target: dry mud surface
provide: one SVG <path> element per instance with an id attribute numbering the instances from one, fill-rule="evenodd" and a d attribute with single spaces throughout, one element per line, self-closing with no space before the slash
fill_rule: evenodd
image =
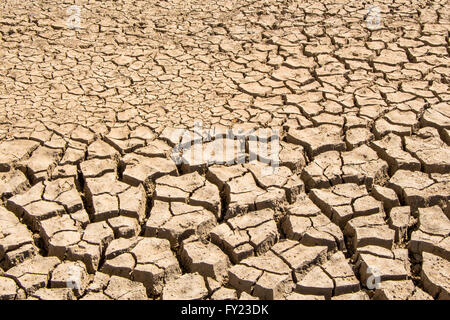
<path id="1" fill-rule="evenodd" d="M 367 24 L 369 2 L 361 1 L 126 1 L 1 1 L 0 13 L 0 299 L 450 299 L 450 180 L 449 3 L 445 1 L 377 1 L 381 26 L 372 30 Z M 198 149 L 183 150 L 183 162 L 175 162 L 170 151 L 180 143 L 181 132 L 191 132 L 193 142 L 207 129 L 214 128 L 214 134 Z M 279 131 L 279 169 L 268 174 L 265 148 L 276 138 L 264 136 L 264 127 Z M 67 28 L 67 7 L 73 3 L 81 7 L 81 29 Z M 229 137 L 226 129 L 252 131 L 256 139 Z M 227 144 L 227 153 L 216 155 L 207 147 L 217 142 Z M 197 122 L 203 123 L 201 133 L 192 130 Z"/>

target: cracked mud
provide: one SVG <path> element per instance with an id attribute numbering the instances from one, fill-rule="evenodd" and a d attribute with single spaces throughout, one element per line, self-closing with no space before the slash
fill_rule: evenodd
<path id="1" fill-rule="evenodd" d="M 18 1 L 6 0 L 0 3 L 0 299 L 289 299 L 365 300 L 370 299 L 450 299 L 450 135 L 449 48 L 450 4 L 446 1 L 377 1 L 381 24 L 376 28 L 367 28 L 368 3 L 357 1 L 194 0 L 146 1 Z M 67 28 L 69 2 L 81 8 L 80 28 Z M 274 151 L 278 154 L 276 171 L 271 167 Z"/>

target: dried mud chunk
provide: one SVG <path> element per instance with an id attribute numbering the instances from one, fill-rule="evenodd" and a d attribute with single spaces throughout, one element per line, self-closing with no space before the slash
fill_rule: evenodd
<path id="1" fill-rule="evenodd" d="M 352 203 L 352 199 L 360 197 L 367 195 L 367 192 L 365 186 L 359 186 L 355 184 L 341 184 L 343 185 L 338 185 L 328 190 L 320 189 L 312 189 L 309 195 L 311 199 L 327 216 L 331 217 L 332 213 L 332 208 L 340 206 L 350 206 Z"/>
<path id="2" fill-rule="evenodd" d="M 337 126 L 325 124 L 317 127 L 300 130 L 293 129 L 289 130 L 287 137 L 287 142 L 301 145 L 305 147 L 310 157 L 314 157 L 319 154 L 328 151 L 345 151 L 345 144 L 342 138 L 342 130 Z"/>
<path id="3" fill-rule="evenodd" d="M 170 243 L 164 239 L 136 237 L 138 238 L 124 239 L 122 238 L 112 241 L 106 252 L 106 260 L 104 265 L 102 271 L 112 274 L 130 278 L 135 281 L 142 282 L 147 289 L 154 294 L 160 294 L 165 283 L 181 273 L 178 263 L 176 258 L 170 249 Z"/>
<path id="4" fill-rule="evenodd" d="M 18 139 L 16 140 L 11 140 L 5 141 L 0 144 L 0 172 L 5 172 L 10 171 L 11 168 L 20 161 L 28 157 L 39 145 L 39 143 L 35 141 Z"/>
<path id="5" fill-rule="evenodd" d="M 16 170 L 12 170 L 4 173 L 0 171 L 0 198 L 5 199 L 22 192 L 26 190 L 30 186 L 26 177 L 21 171 Z"/>
<path id="6" fill-rule="evenodd" d="M 295 292 L 293 292 L 286 296 L 286 300 L 295 300 L 293 301 L 302 300 L 325 300 L 325 296 L 309 295 L 302 294 Z"/>
<path id="7" fill-rule="evenodd" d="M 305 217 L 311 217 L 319 215 L 321 211 L 320 208 L 313 203 L 310 198 L 308 198 L 307 194 L 304 193 L 299 195 L 294 203 L 289 205 L 286 209 L 288 214 L 291 215 Z"/>
<path id="8" fill-rule="evenodd" d="M 353 203 L 353 209 L 355 213 L 355 216 L 365 216 L 373 214 L 380 212 L 383 212 L 383 207 L 381 203 L 374 198 L 370 196 L 365 196 L 355 200 Z"/>
<path id="9" fill-rule="evenodd" d="M 300 272 L 312 264 L 319 261 L 323 259 L 327 252 L 328 247 L 322 246 L 315 246 L 311 247 L 303 245 L 296 241 L 289 240 L 285 240 L 279 242 L 272 247 L 270 252 L 274 253 L 278 256 L 282 258 L 285 263 L 295 272 Z M 276 272 L 280 272 L 278 271 L 269 269 L 269 271 Z M 259 266 L 255 265 L 255 267 L 261 267 Z M 281 270 L 286 270 L 284 269 L 278 269 Z"/>
<path id="10" fill-rule="evenodd" d="M 33 202 L 23 207 L 24 214 L 23 217 L 24 220 L 30 227 L 33 231 L 39 231 L 39 222 L 57 216 L 59 216 L 66 213 L 64 207 L 54 202 L 39 200 L 41 201 Z"/>
<path id="11" fill-rule="evenodd" d="M 272 91 L 272 87 L 265 87 L 261 85 L 257 82 L 252 82 L 254 83 L 245 83 L 239 84 L 239 88 L 244 92 L 255 97 L 259 96 L 260 97 L 265 97 L 269 95 Z"/>
<path id="12" fill-rule="evenodd" d="M 26 244 L 14 250 L 13 250 L 6 252 L 4 261 L 2 261 L 3 266 L 1 267 L 6 270 L 11 267 L 18 265 L 24 261 L 35 256 L 37 254 L 37 250 L 34 244 Z"/>
<path id="13" fill-rule="evenodd" d="M 80 165 L 81 171 L 84 178 L 93 178 L 101 176 L 109 172 L 116 173 L 117 169 L 117 165 L 115 161 L 110 159 L 93 159 L 84 161 Z"/>
<path id="14" fill-rule="evenodd" d="M 36 151 L 34 151 L 32 155 L 25 163 L 28 173 L 31 177 L 32 182 L 36 183 L 40 181 L 45 180 L 51 175 L 51 173 L 56 166 L 58 161 L 62 155 L 62 151 L 59 149 L 52 149 L 45 147 L 40 146 Z"/>
<path id="15" fill-rule="evenodd" d="M 282 189 L 274 187 L 269 187 L 266 191 L 266 192 L 262 194 L 257 196 L 255 200 L 255 206 L 256 210 L 262 210 L 268 208 L 276 208 L 282 206 L 282 204 L 286 202 L 287 200 L 285 191 Z"/>
<path id="16" fill-rule="evenodd" d="M 370 299 L 366 292 L 362 291 L 359 291 L 359 292 L 343 294 L 344 295 L 337 295 L 331 298 L 331 300 L 370 300 Z"/>
<path id="17" fill-rule="evenodd" d="M 107 193 L 111 195 L 116 195 L 121 193 L 125 191 L 131 187 L 127 184 L 117 180 L 115 173 L 107 173 L 102 176 L 97 178 L 87 178 L 85 184 L 84 189 L 86 196 L 88 204 L 92 207 L 92 196 L 99 195 Z"/>
<path id="18" fill-rule="evenodd" d="M 109 135 L 107 135 L 104 140 L 108 143 L 121 153 L 123 155 L 132 152 L 138 148 L 142 147 L 145 145 L 145 141 L 135 138 L 116 139 Z"/>
<path id="19" fill-rule="evenodd" d="M 412 128 L 408 126 L 393 124 L 389 122 L 383 118 L 381 118 L 375 121 L 374 131 L 376 139 L 381 139 L 386 135 L 392 133 L 399 136 L 408 136 L 412 134 Z"/>
<path id="20" fill-rule="evenodd" d="M 450 277 L 449 273 L 450 267 L 450 262 L 447 260 L 426 252 L 423 252 L 423 261 L 421 274 L 421 278 L 423 282 L 424 288 L 428 293 L 436 299 L 443 300 L 450 300 Z"/>
<path id="21" fill-rule="evenodd" d="M 131 275 L 133 270 L 135 266 L 135 260 L 131 253 L 125 253 L 116 257 L 106 260 L 101 269 L 102 272 L 112 275 L 114 275 L 126 278 L 131 279 Z"/>
<path id="22" fill-rule="evenodd" d="M 78 126 L 73 132 L 72 130 L 71 139 L 78 141 L 85 144 L 89 144 L 93 142 L 95 138 L 95 134 L 91 131 L 89 129 L 85 128 L 82 126 Z"/>
<path id="23" fill-rule="evenodd" d="M 195 206 L 201 206 L 210 211 L 213 212 L 218 219 L 221 217 L 222 209 L 219 189 L 213 184 L 208 181 L 205 181 L 205 185 L 202 187 L 194 191 L 194 192 L 189 199 L 189 203 Z"/>
<path id="24" fill-rule="evenodd" d="M 450 221 L 439 206 L 434 206 L 427 208 L 418 208 L 419 220 L 419 226 L 418 230 L 413 232 L 411 238 L 409 245 L 410 250 L 415 253 L 427 252 L 441 257 L 450 261 Z"/>
<path id="25" fill-rule="evenodd" d="M 282 141 L 280 142 L 281 148 L 281 152 L 280 150 L 279 157 L 280 165 L 287 167 L 294 172 L 301 170 L 305 166 L 306 162 L 304 150 L 302 146 L 292 144 Z"/>
<path id="26" fill-rule="evenodd" d="M 77 166 L 69 164 L 65 164 L 67 165 L 58 165 L 53 171 L 51 176 L 51 180 L 61 179 L 68 178 L 74 178 L 76 182 L 77 180 L 78 182 L 78 171 Z"/>
<path id="27" fill-rule="evenodd" d="M 17 292 L 18 288 L 14 280 L 10 278 L 0 276 L 0 300 L 15 300 L 17 296 Z"/>
<path id="28" fill-rule="evenodd" d="M 83 232 L 81 241 L 75 245 L 68 247 L 67 252 L 67 258 L 72 261 L 83 261 L 85 264 L 89 273 L 94 273 L 98 268 L 100 262 L 100 258 L 102 253 L 108 245 L 114 238 L 114 234 L 112 230 L 105 221 L 102 222 L 90 223 Z"/>
<path id="29" fill-rule="evenodd" d="M 272 78 L 273 78 L 280 81 L 285 81 L 290 80 L 298 82 L 303 84 L 311 81 L 312 77 L 310 73 L 307 69 L 300 68 L 296 69 L 293 69 L 283 65 L 272 73 Z"/>
<path id="30" fill-rule="evenodd" d="M 334 286 L 333 280 L 326 274 L 320 266 L 315 266 L 299 281 L 297 282 L 295 290 L 300 293 L 306 295 L 314 295 L 323 296 L 327 299 L 331 298 L 333 292 Z"/>
<path id="31" fill-rule="evenodd" d="M 305 180 L 308 188 L 324 188 L 344 182 L 347 183 L 366 184 L 369 188 L 375 183 L 381 182 L 387 179 L 387 165 L 383 160 L 379 159 L 376 153 L 371 149 L 364 145 L 347 152 L 339 153 L 335 151 L 325 152 L 315 157 L 314 161 L 309 164 L 303 171 L 302 176 Z"/>
<path id="32" fill-rule="evenodd" d="M 331 250 L 344 247 L 344 238 L 341 230 L 324 215 L 320 210 L 310 199 L 304 195 L 293 204 L 286 209 L 288 214 L 282 221 L 282 228 L 288 239 L 300 241 L 301 243 L 309 246 L 318 245 L 327 246 Z"/>
<path id="33" fill-rule="evenodd" d="M 181 242 L 183 240 L 194 234 L 195 234 L 201 237 L 206 235 L 216 224 L 217 222 L 214 214 L 201 207 L 193 206 L 179 202 L 173 202 L 169 205 L 161 201 L 156 200 L 151 211 L 150 216 L 145 226 L 145 236 L 157 237 L 159 238 L 168 239 L 174 248 L 178 246 Z"/>
<path id="34" fill-rule="evenodd" d="M 110 276 L 106 274 L 99 271 L 100 272 L 96 272 L 88 286 L 86 290 L 88 292 L 99 292 L 105 290 L 109 282 L 110 278 Z"/>
<path id="35" fill-rule="evenodd" d="M 93 215 L 93 221 L 97 222 L 109 219 L 115 217 L 119 215 L 119 205 L 117 197 L 109 194 L 102 194 L 100 195 L 96 195 L 92 197 L 93 204 L 92 208 L 94 212 Z"/>
<path id="36" fill-rule="evenodd" d="M 101 255 L 102 249 L 100 245 L 87 243 L 86 241 L 82 241 L 77 244 L 68 248 L 67 249 L 67 259 L 73 261 L 82 261 L 86 265 L 87 271 L 91 274 L 96 272 L 99 266 Z"/>
<path id="37" fill-rule="evenodd" d="M 411 126 L 409 127 L 415 128 L 418 126 L 418 122 L 417 117 L 415 113 L 411 111 L 403 111 L 396 108 L 396 109 L 390 111 L 384 115 L 384 116 L 388 122 L 395 124 L 406 126 Z"/>
<path id="38" fill-rule="evenodd" d="M 169 152 L 172 148 L 166 143 L 160 140 L 155 140 L 150 142 L 147 146 L 135 150 L 136 154 L 144 156 L 153 158 L 154 157 L 166 157 L 169 153 Z"/>
<path id="39" fill-rule="evenodd" d="M 238 264 L 229 269 L 229 283 L 238 290 L 244 291 L 262 299 L 279 299 L 290 293 L 293 288 L 293 283 L 290 268 L 276 255 L 270 251 L 263 255 L 256 257 L 251 257 L 243 260 Z"/>
<path id="40" fill-rule="evenodd" d="M 157 200 L 156 199 L 153 203 L 149 218 L 145 226 L 145 232 L 146 236 L 156 235 L 157 229 L 162 226 L 169 221 L 172 217 L 172 213 L 170 207 L 170 203 L 165 202 Z"/>
<path id="41" fill-rule="evenodd" d="M 223 287 L 215 291 L 211 296 L 211 300 L 237 300 L 237 294 L 236 290 L 231 289 Z"/>
<path id="42" fill-rule="evenodd" d="M 395 230 L 395 242 L 399 242 L 406 239 L 408 228 L 413 225 L 413 220 L 411 216 L 411 210 L 409 206 L 403 206 L 401 207 L 396 207 L 392 208 L 389 214 L 389 218 L 388 222 L 391 229 Z"/>
<path id="43" fill-rule="evenodd" d="M 116 238 L 129 238 L 134 237 L 139 235 L 140 231 L 140 226 L 138 220 L 136 219 L 124 216 L 120 216 L 118 217 L 112 218 L 107 221 L 110 226 L 113 230 Z"/>
<path id="44" fill-rule="evenodd" d="M 250 212 L 246 214 L 229 219 L 226 223 L 220 224 L 210 231 L 211 241 L 222 249 L 230 258 L 235 263 L 245 258 L 254 254 L 258 255 L 268 251 L 273 244 L 278 240 L 279 236 L 274 218 L 274 212 L 270 208 L 258 211 Z"/>
<path id="45" fill-rule="evenodd" d="M 351 151 L 342 153 L 342 159 L 343 163 L 342 172 L 342 177 L 345 183 L 349 183 L 366 184 L 367 187 L 371 187 L 374 183 L 378 183 L 387 180 L 387 173 L 388 167 L 387 163 L 380 159 L 374 151 L 365 145 L 363 145 Z"/>
<path id="46" fill-rule="evenodd" d="M 268 300 L 283 299 L 288 293 L 292 292 L 293 286 L 291 275 L 287 274 L 276 274 L 268 272 L 264 272 L 262 276 L 259 278 L 254 287 L 253 294 L 261 299 Z"/>
<path id="47" fill-rule="evenodd" d="M 388 49 L 385 49 L 380 52 L 380 55 L 373 60 L 376 64 L 377 63 L 392 65 L 396 65 L 409 62 L 409 61 L 406 54 L 403 50 L 397 51 L 392 50 Z"/>
<path id="48" fill-rule="evenodd" d="M 438 129 L 450 129 L 450 113 L 448 110 L 448 104 L 444 102 L 438 104 L 432 105 L 430 109 L 426 109 L 421 120 L 421 125 L 426 126 L 434 127 Z"/>
<path id="49" fill-rule="evenodd" d="M 31 297 L 41 300 L 48 300 L 52 301 L 57 300 L 59 301 L 64 300 L 76 300 L 76 297 L 72 289 L 62 288 L 42 288 L 34 292 Z"/>
<path id="50" fill-rule="evenodd" d="M 183 243 L 180 255 L 181 256 L 181 260 L 187 271 L 193 273 L 197 272 L 204 277 L 210 277 L 220 281 L 227 276 L 227 269 L 229 268 L 230 264 L 228 257 L 216 246 L 210 243 L 205 244 L 200 241 Z"/>
<path id="51" fill-rule="evenodd" d="M 68 178 L 64 179 L 60 179 L 49 181 L 44 182 L 45 187 L 45 191 L 43 195 L 44 200 L 52 201 L 62 205 L 68 213 L 73 213 L 83 209 L 84 207 L 80 194 L 77 189 L 77 182 L 72 178 Z"/>
<path id="52" fill-rule="evenodd" d="M 31 294 L 37 290 L 46 287 L 50 277 L 50 273 L 60 261 L 57 257 L 47 257 L 37 256 L 20 264 L 8 270 L 5 275 L 12 278 L 25 290 L 27 294 Z"/>
<path id="53" fill-rule="evenodd" d="M 372 245 L 384 247 L 391 250 L 394 241 L 395 231 L 389 228 L 384 220 L 384 216 L 380 214 L 375 214 L 373 215 L 354 218 L 348 222 L 344 230 L 345 234 L 348 238 L 349 243 L 351 243 L 352 248 L 355 252 L 358 247 L 363 247 L 368 245 Z"/>
<path id="54" fill-rule="evenodd" d="M 1 207 L 0 208 L 0 264 L 4 269 L 8 269 L 29 258 L 33 257 L 37 251 L 34 245 L 32 235 L 25 225 L 21 224 L 18 218 L 11 212 Z"/>
<path id="55" fill-rule="evenodd" d="M 45 220 L 40 223 L 40 235 L 43 240 L 45 248 L 47 249 L 50 256 L 56 256 L 61 259 L 64 259 L 67 247 L 74 245 L 81 240 L 81 234 L 79 228 L 69 215 L 64 215 L 55 217 Z"/>
<path id="56" fill-rule="evenodd" d="M 77 296 L 82 295 L 85 291 L 89 282 L 89 278 L 84 263 L 80 262 L 63 262 L 56 267 L 52 272 L 52 276 L 50 282 L 50 288 L 65 288 L 72 289 Z"/>
<path id="57" fill-rule="evenodd" d="M 241 165 L 240 165 L 228 166 L 230 167 L 224 166 L 215 165 L 208 168 L 208 171 L 206 175 L 207 179 L 219 187 L 220 191 L 225 187 L 227 182 L 231 181 L 233 179 L 244 175 L 248 171 Z"/>
<path id="58" fill-rule="evenodd" d="M 146 193 L 144 187 L 141 185 L 137 187 L 131 187 L 126 190 L 118 195 L 119 207 L 120 215 L 136 219 L 141 223 L 145 218 L 146 212 L 147 198 Z"/>
<path id="59" fill-rule="evenodd" d="M 344 255 L 342 252 L 338 252 L 333 255 L 330 258 L 327 262 L 322 265 L 323 270 L 327 273 L 327 275 L 333 279 L 334 287 L 333 295 L 341 295 L 360 291 L 360 283 Z"/>
<path id="60" fill-rule="evenodd" d="M 141 283 L 132 281 L 121 277 L 113 276 L 110 279 L 108 286 L 104 292 L 104 294 L 111 298 L 115 300 L 147 300 L 148 298 L 145 287 Z"/>
<path id="61" fill-rule="evenodd" d="M 369 254 L 383 258 L 393 259 L 396 257 L 395 256 L 392 250 L 383 247 L 371 245 L 366 245 L 368 246 L 361 247 L 357 249 L 357 253 L 365 254 Z"/>
<path id="62" fill-rule="evenodd" d="M 389 170 L 390 174 L 394 174 L 397 170 L 401 170 L 420 171 L 421 167 L 420 162 L 409 153 L 403 150 L 402 141 L 401 137 L 397 135 L 391 133 L 379 140 L 371 142 L 371 147 L 377 152 L 379 156 L 389 164 Z"/>
<path id="63" fill-rule="evenodd" d="M 266 191 L 258 187 L 252 174 L 248 172 L 242 176 L 232 179 L 226 183 L 224 188 L 227 199 L 228 207 L 225 217 L 227 219 L 242 213 L 267 208 L 271 208 L 285 200 L 285 192 L 279 188 L 271 187 Z"/>
<path id="64" fill-rule="evenodd" d="M 160 132 L 159 139 L 160 139 L 166 142 L 172 147 L 173 147 L 179 143 L 183 135 L 184 133 L 185 135 L 186 130 L 181 128 L 165 127 L 161 133 Z"/>
<path id="65" fill-rule="evenodd" d="M 352 128 L 346 131 L 345 141 L 348 149 L 350 150 L 368 142 L 374 139 L 374 135 L 366 128 L 361 128 L 355 127 L 357 128 Z"/>
<path id="66" fill-rule="evenodd" d="M 341 157 L 339 152 L 335 151 L 328 151 L 330 152 L 325 152 L 316 156 L 313 161 L 304 168 L 302 172 L 302 178 L 305 182 L 308 189 L 317 188 L 327 188 L 333 185 L 337 184 L 342 183 L 342 162 Z"/>
<path id="67" fill-rule="evenodd" d="M 431 179 L 428 174 L 421 172 L 411 172 L 402 170 L 398 170 L 395 174 L 389 181 L 388 186 L 395 190 L 398 195 L 406 202 L 406 204 L 414 208 L 436 205 L 442 201 L 446 201 L 450 200 L 450 186 L 447 175 L 431 174 Z"/>
<path id="68" fill-rule="evenodd" d="M 209 277 L 206 277 L 205 280 L 205 282 L 209 292 L 212 293 L 220 289 L 222 285 L 221 283 L 214 279 Z"/>
<path id="69" fill-rule="evenodd" d="M 181 142 L 182 150 L 177 150 L 170 155 L 174 161 L 181 162 L 181 165 L 183 172 L 203 171 L 211 164 L 229 164 L 243 163 L 245 160 L 245 148 L 244 139 L 233 140 L 233 135 L 228 134 L 226 138 L 216 136 L 214 140 L 209 142 L 204 143 L 196 141 Z M 179 151 L 183 152 L 181 156 L 179 156 Z"/>
<path id="70" fill-rule="evenodd" d="M 79 163 L 84 160 L 85 156 L 85 147 L 84 145 L 80 148 L 72 147 L 68 147 L 65 151 L 63 156 L 60 162 L 59 161 L 59 165 L 75 165 Z"/>
<path id="71" fill-rule="evenodd" d="M 196 172 L 188 174 L 186 174 L 179 177 L 170 176 L 166 176 L 156 179 L 155 195 L 155 199 L 169 202 L 172 201 L 184 202 L 188 202 L 190 194 L 196 190 L 202 187 L 205 183 L 205 179 Z"/>
<path id="72" fill-rule="evenodd" d="M 371 191 L 371 195 L 377 200 L 383 202 L 385 210 L 389 211 L 390 210 L 394 207 L 400 206 L 400 203 L 397 195 L 394 190 L 390 189 L 391 188 L 383 187 L 378 185 L 374 185 Z"/>
<path id="73" fill-rule="evenodd" d="M 205 283 L 204 278 L 200 274 L 196 273 L 187 273 L 175 279 L 168 281 L 165 286 L 162 293 L 162 300 L 198 300 L 206 298 L 209 293 Z"/>
<path id="74" fill-rule="evenodd" d="M 399 259 L 395 259 L 372 255 L 372 254 L 361 253 L 358 255 L 359 271 L 360 275 L 362 284 L 367 287 L 376 283 L 376 279 L 379 279 L 379 281 L 396 280 L 406 280 L 409 274 L 405 267 L 405 263 Z"/>
<path id="75" fill-rule="evenodd" d="M 142 140 L 146 140 L 146 142 L 153 141 L 154 138 L 155 140 L 155 135 L 152 130 L 148 127 L 144 125 L 143 125 L 136 127 L 130 134 L 130 138 L 138 138 Z"/>
<path id="76" fill-rule="evenodd" d="M 360 186 L 350 183 L 337 185 L 328 190 L 318 189 L 312 189 L 309 195 L 312 201 L 324 212 L 327 217 L 341 228 L 343 229 L 348 221 L 353 218 L 361 216 L 365 216 L 377 213 L 382 211 L 382 204 L 370 196 L 367 195 L 367 191 L 364 185 Z"/>
<path id="77" fill-rule="evenodd" d="M 414 283 L 410 280 L 405 280 L 401 281 L 385 281 L 380 284 L 380 288 L 376 288 L 373 298 L 375 300 L 407 300 L 413 293 L 415 288 Z"/>
<path id="78" fill-rule="evenodd" d="M 265 189 L 272 187 L 274 187 L 285 190 L 288 201 L 293 202 L 298 194 L 304 191 L 304 187 L 303 182 L 297 175 L 293 174 L 289 168 L 282 166 L 274 166 L 268 165 L 258 161 L 253 161 L 248 164 L 244 165 L 253 175 L 258 185 Z"/>
<path id="79" fill-rule="evenodd" d="M 168 174 L 173 175 L 177 173 L 177 169 L 174 162 L 170 160 L 163 158 L 156 157 L 152 158 L 136 154 L 128 154 L 122 158 L 122 162 L 125 166 L 125 169 L 123 173 L 123 181 L 131 185 L 135 186 L 153 181 L 163 176 Z"/>
<path id="80" fill-rule="evenodd" d="M 90 144 L 87 150 L 87 160 L 94 159 L 94 158 L 99 159 L 115 159 L 119 157 L 119 152 L 111 146 L 105 142 L 101 140 L 96 140 L 96 141 Z"/>
<path id="81" fill-rule="evenodd" d="M 155 195 L 155 200 L 169 201 L 175 201 L 188 203 L 194 206 L 201 206 L 212 212 L 219 218 L 221 214 L 221 205 L 219 189 L 196 172 L 194 172 L 177 177 L 169 176 L 162 177 L 156 180 Z"/>
<path id="82" fill-rule="evenodd" d="M 113 230 L 109 227 L 107 223 L 103 221 L 104 222 L 98 222 L 89 224 L 84 231 L 82 239 L 88 243 L 101 246 L 100 247 L 102 251 L 114 238 Z"/>
<path id="83" fill-rule="evenodd" d="M 430 173 L 439 173 L 444 174 L 450 172 L 450 147 L 441 140 L 438 131 L 433 128 L 422 128 L 417 133 L 417 135 L 405 138 L 405 149 L 409 152 L 418 159 L 419 159 L 423 166 L 425 172 Z"/>

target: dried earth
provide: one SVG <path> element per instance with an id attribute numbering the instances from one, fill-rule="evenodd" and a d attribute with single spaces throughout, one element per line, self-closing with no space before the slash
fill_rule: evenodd
<path id="1" fill-rule="evenodd" d="M 0 299 L 402 299 L 450 299 L 450 131 L 449 52 L 450 4 L 446 1 L 377 1 L 381 26 L 368 29 L 368 1 L 184 0 L 158 1 L 54 1 L 4 1 L 0 3 Z M 73 3 L 81 8 L 80 29 L 67 28 L 67 7 Z M 172 151 L 187 140 L 195 143 L 174 157 Z M 279 149 L 279 167 L 274 173 L 268 163 Z"/>

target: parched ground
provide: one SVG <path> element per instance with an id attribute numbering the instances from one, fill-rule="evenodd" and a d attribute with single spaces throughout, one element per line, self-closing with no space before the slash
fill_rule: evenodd
<path id="1" fill-rule="evenodd" d="M 0 299 L 450 299 L 450 180 L 449 3 L 445 1 L 313 1 L 239 0 L 105 1 L 5 0 L 0 6 Z M 279 130 L 279 168 L 274 174 L 266 170 L 269 156 L 260 151 L 277 139 L 264 135 L 264 129 Z M 183 151 L 181 164 L 170 156 L 182 138 L 180 132 L 192 132 L 192 142 L 209 136 L 200 147 Z M 81 8 L 80 30 L 67 28 L 68 6 L 75 4 Z M 367 21 L 373 21 L 371 4 L 379 6 L 380 28 L 368 28 Z M 251 132 L 256 138 L 227 136 L 227 129 Z M 216 143 L 226 145 L 228 151 L 218 155 L 211 151 Z M 201 133 L 192 129 L 201 121 Z"/>

